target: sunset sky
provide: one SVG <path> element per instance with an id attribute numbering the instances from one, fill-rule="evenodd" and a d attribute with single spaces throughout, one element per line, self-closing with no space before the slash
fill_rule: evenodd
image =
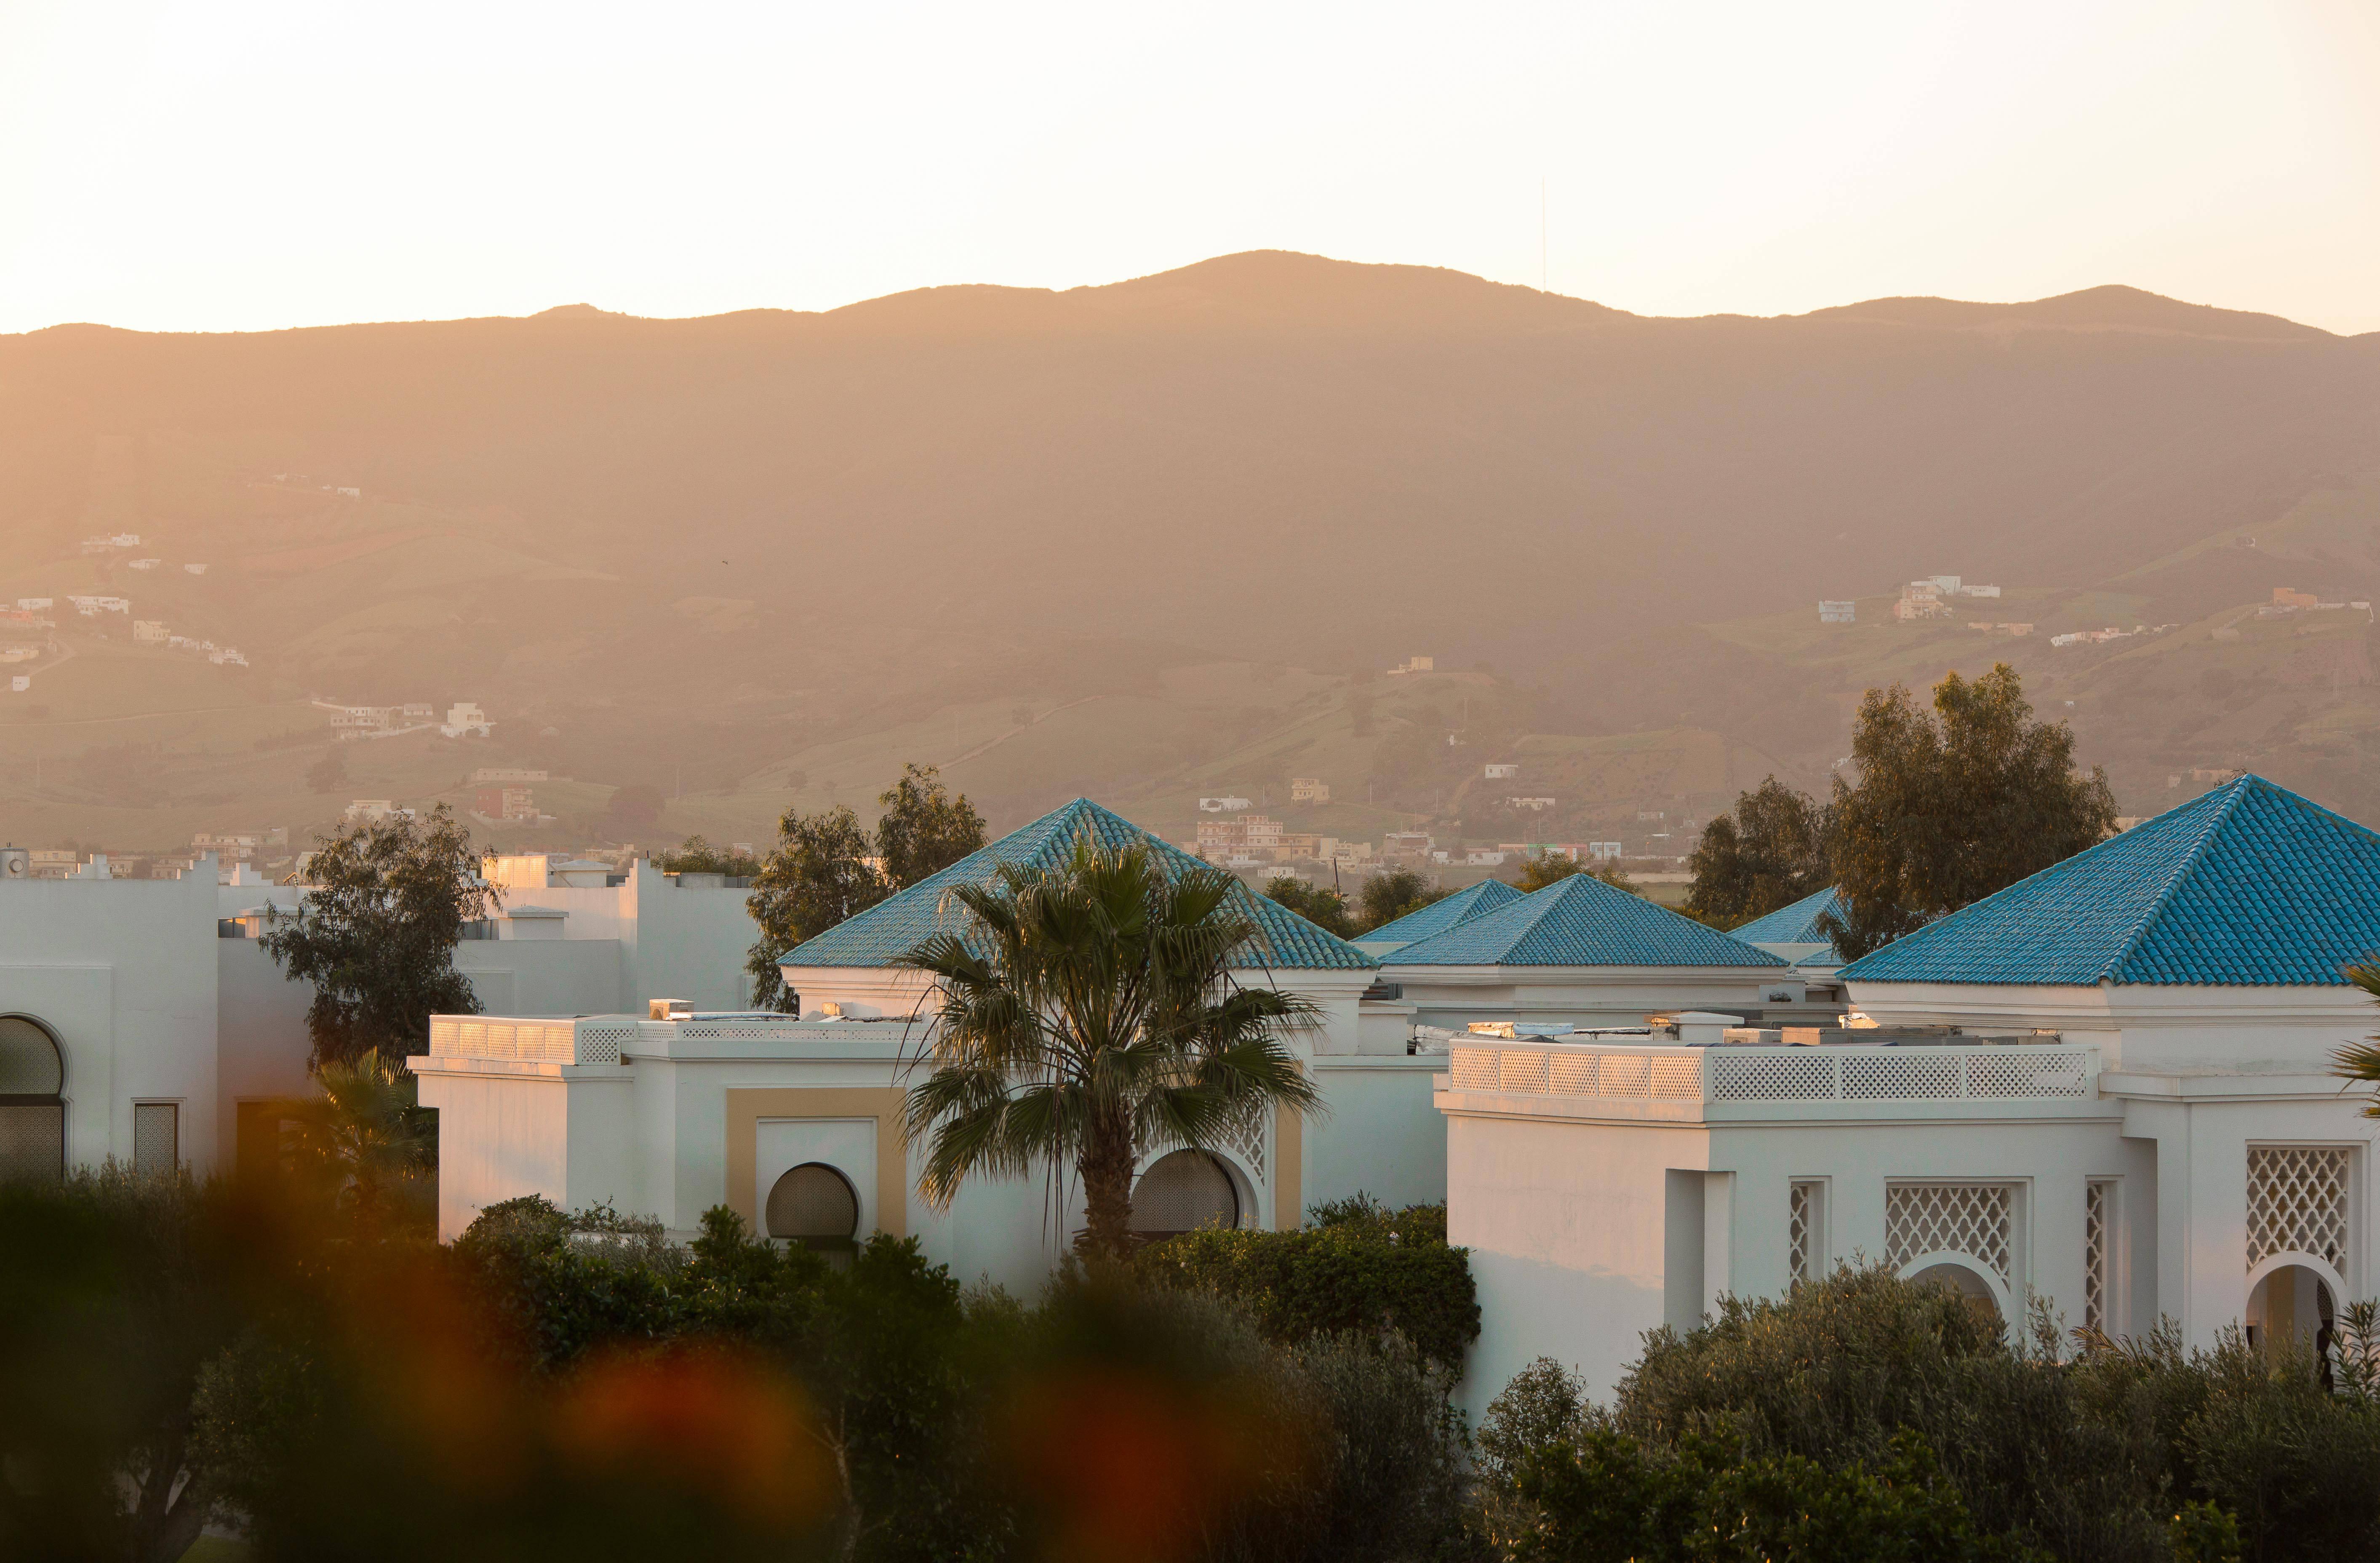
<path id="1" fill-rule="evenodd" d="M 1993 0 L 1988 4 L 1409 6 L 556 5 L 0 0 L 0 332 L 81 320 L 157 330 L 244 330 L 350 321 L 527 313 L 566 301 L 671 317 L 759 307 L 820 309 L 921 285 L 975 281 L 1059 287 L 1117 280 L 1250 248 L 1439 265 L 1535 286 L 1543 279 L 1554 290 L 1649 314 L 1789 313 L 1887 294 L 2019 300 L 2111 282 L 2352 332 L 2380 329 L 2380 13 L 2369 0 Z"/>

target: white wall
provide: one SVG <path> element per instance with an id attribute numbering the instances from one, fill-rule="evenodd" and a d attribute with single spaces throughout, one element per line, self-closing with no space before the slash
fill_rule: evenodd
<path id="1" fill-rule="evenodd" d="M 217 1104 L 216 925 L 214 872 L 211 862 L 177 880 L 23 880 L 0 883 L 0 1013 L 21 1013 L 43 1022 L 58 1036 L 65 1062 L 66 1151 L 69 1165 L 97 1165 L 111 1156 L 128 1162 L 133 1151 L 132 1106 L 140 1100 L 176 1103 L 180 1159 L 204 1173 L 229 1149 L 221 1142 Z"/>
<path id="2" fill-rule="evenodd" d="M 1306 1207 L 1364 1192 L 1393 1207 L 1441 1202 L 1447 1192 L 1447 1131 L 1432 1099 L 1433 1081 L 1447 1060 L 1442 1055 L 1412 1057 L 1401 1055 L 1318 1056 L 1311 1061 L 1315 1082 L 1324 1099 L 1326 1112 L 1304 1125 L 1304 1167 L 1300 1202 Z"/>
<path id="3" fill-rule="evenodd" d="M 1626 1364 L 1638 1355 L 1642 1334 L 1664 1322 L 1668 1274 L 1669 1170 L 1706 1169 L 1709 1136 L 1698 1126 L 1647 1124 L 1621 1127 L 1581 1121 L 1475 1116 L 1457 1110 L 1446 1115 L 1450 1242 L 1468 1247 L 1482 1309 L 1482 1333 L 1467 1365 L 1462 1395 L 1475 1420 L 1512 1377 L 1542 1354 L 1582 1372 L 1595 1395 L 1607 1398 Z"/>
<path id="4" fill-rule="evenodd" d="M 568 1178 L 568 1087 L 561 1079 L 492 1073 L 482 1075 L 427 1074 L 420 1077 L 420 1103 L 440 1112 L 439 1231 L 442 1238 L 455 1238 L 485 1207 L 516 1197 L 540 1193 L 563 1208 L 574 1207 Z M 473 1125 L 469 1133 L 450 1134 L 445 1131 L 450 1123 Z"/>

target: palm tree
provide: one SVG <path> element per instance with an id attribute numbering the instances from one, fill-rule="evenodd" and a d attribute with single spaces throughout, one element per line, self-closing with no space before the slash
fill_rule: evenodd
<path id="1" fill-rule="evenodd" d="M 377 1227 L 395 1208 L 419 1204 L 438 1164 L 435 1114 L 417 1105 L 418 1082 L 401 1063 L 373 1050 L 348 1063 L 328 1063 L 317 1072 L 321 1095 L 297 1105 L 289 1115 L 294 1127 L 290 1145 L 300 1172 L 324 1186 L 366 1226 Z"/>
<path id="2" fill-rule="evenodd" d="M 931 1205 L 945 1209 L 969 1175 L 1018 1176 L 1038 1162 L 1079 1175 L 1087 1200 L 1086 1251 L 1112 1259 L 1128 1252 L 1133 1173 L 1139 1155 L 1173 1147 L 1205 1148 L 1259 1123 L 1275 1108 L 1311 1112 L 1319 1100 L 1281 1034 L 1313 1024 L 1314 1005 L 1293 995 L 1233 981 L 1233 958 L 1261 938 L 1245 891 L 1228 872 L 1198 866 L 1169 873 L 1144 843 L 1101 848 L 1083 836 L 1064 861 L 1039 872 L 1002 864 L 993 883 L 952 891 L 978 925 L 971 938 L 939 933 L 910 951 L 902 963 L 932 975 L 940 1006 L 927 1033 L 931 1072 L 907 1093 L 906 1120 L 912 1142 L 931 1137 L 919 1191 Z"/>
<path id="3" fill-rule="evenodd" d="M 2332 1074 L 2340 1078 L 2380 1088 L 2380 1035 L 2338 1049 L 2333 1055 Z M 2344 975 L 2376 1000 L 2380 1000 L 2380 963 L 2368 962 L 2345 968 Z M 2380 1099 L 2376 1099 L 2364 1107 L 2363 1116 L 2380 1118 Z"/>

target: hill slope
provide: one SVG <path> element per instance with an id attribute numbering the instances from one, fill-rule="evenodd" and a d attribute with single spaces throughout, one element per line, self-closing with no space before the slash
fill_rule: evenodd
<path id="1" fill-rule="evenodd" d="M 572 306 L 530 317 L 196 337 L 67 326 L 0 341 L 0 590 L 11 597 L 104 588 L 248 652 L 237 698 L 479 699 L 513 744 L 584 777 L 722 791 L 804 753 L 973 706 L 998 715 L 1106 699 L 1118 724 L 1025 763 L 1043 729 L 997 748 L 1000 804 L 1024 809 L 1047 782 L 1157 793 L 1254 740 L 1266 707 L 1196 708 L 1163 694 L 1168 672 L 1220 663 L 1340 674 L 1428 652 L 1444 667 L 1491 663 L 1537 730 L 1579 734 L 1694 728 L 1818 778 L 1840 748 L 1852 662 L 1824 670 L 1754 635 L 1694 628 L 1808 616 L 1815 598 L 1871 596 L 1939 570 L 2062 595 L 2105 588 L 2146 622 L 2192 622 L 2287 585 L 2367 599 L 2380 580 L 2366 474 L 2380 472 L 2380 343 L 2112 286 L 2017 306 L 1888 298 L 1786 319 L 1652 320 L 1447 272 L 1260 252 L 1099 288 L 933 288 L 832 310 L 649 321 Z M 78 721 L 144 709 L 137 691 L 82 695 L 43 673 L 16 717 L 27 746 L 79 754 Z M 79 555 L 76 539 L 99 529 L 140 532 L 170 567 L 135 577 L 126 557 Z M 2311 510 L 2329 516 L 2295 556 L 2236 545 Z M 139 661 L 91 660 L 85 685 L 140 680 Z M 0 802 L 36 796 L 0 766 Z M 1890 663 L 1918 676 L 1949 645 Z"/>

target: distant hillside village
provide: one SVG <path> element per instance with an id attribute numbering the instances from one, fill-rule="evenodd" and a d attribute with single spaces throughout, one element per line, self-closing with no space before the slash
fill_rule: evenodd
<path id="1" fill-rule="evenodd" d="M 1939 575 L 1908 582 L 1887 610 L 1892 623 L 1901 624 L 1953 619 L 1956 600 L 2000 600 L 2001 587 L 1965 582 L 1956 575 Z M 2273 619 L 2308 612 L 2359 612 L 2371 615 L 2372 602 L 2364 599 L 2322 600 L 2318 594 L 2280 586 L 2273 588 L 2270 604 L 2254 609 L 2255 618 Z M 2165 634 L 2182 627 L 2177 624 L 2136 624 L 2071 631 L 2048 636 L 2048 645 L 2060 648 Z M 2030 621 L 1966 619 L 1964 626 L 1977 632 L 2014 637 L 2032 636 L 2036 626 Z M 1858 624 L 1858 600 L 1821 600 L 1817 605 L 1817 621 L 1823 624 Z M 2216 640 L 2238 640 L 2238 629 L 2227 626 L 2211 632 Z"/>

